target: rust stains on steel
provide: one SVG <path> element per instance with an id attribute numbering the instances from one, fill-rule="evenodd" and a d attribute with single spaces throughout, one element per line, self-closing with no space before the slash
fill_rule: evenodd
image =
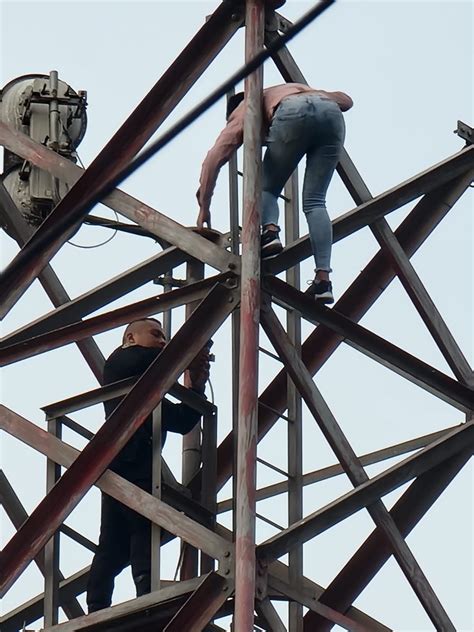
<path id="1" fill-rule="evenodd" d="M 411 257 L 423 243 L 469 186 L 471 179 L 469 172 L 436 189 L 422 198 L 396 231 L 395 235 L 408 256 Z M 380 250 L 367 265 L 332 309 L 350 318 L 354 322 L 359 322 L 395 277 L 395 273 L 389 264 L 388 257 Z M 284 412 L 286 404 L 287 372 L 283 368 L 260 396 L 260 401 L 273 409 L 259 407 L 258 432 L 259 440 L 263 438 L 278 420 L 278 414 L 272 411 Z M 342 340 L 341 336 L 322 327 L 317 327 L 302 345 L 302 357 L 312 376 L 319 370 L 338 347 Z M 222 487 L 231 475 L 233 443 L 233 436 L 230 432 L 221 443 L 218 449 L 218 489 Z"/>
<path id="2" fill-rule="evenodd" d="M 222 9 L 233 10 L 233 3 L 223 3 L 170 68 L 174 88 L 185 88 L 184 94 L 178 89 L 173 95 L 179 94 L 178 101 L 171 101 L 168 94 L 163 88 L 164 76 L 169 81 L 168 72 L 164 75 L 86 171 L 80 181 L 74 186 L 46 219 L 33 237 L 13 260 L 2 275 L 3 298 L 0 307 L 0 319 L 6 315 L 48 262 L 79 227 L 83 218 L 92 207 L 148 159 L 167 144 L 220 98 L 224 96 L 233 86 L 256 69 L 277 50 L 302 30 L 336 0 L 322 0 L 267 50 L 262 51 L 199 105 L 134 160 L 132 158 L 151 136 L 211 60 L 231 37 L 219 20 L 212 20 Z M 191 81 L 186 72 L 189 68 L 181 66 L 185 57 L 189 67 L 195 70 Z M 209 38 L 204 42 L 198 37 L 205 29 Z M 232 34 L 241 24 L 234 21 L 230 29 Z M 206 64 L 202 66 L 202 50 L 207 51 Z M 131 142 L 130 136 L 141 140 L 141 146 Z M 140 125 L 142 115 L 148 123 L 147 128 Z M 209 51 L 213 43 L 216 47 L 209 58 Z M 156 115 L 150 119 L 150 108 Z M 188 80 L 181 83 L 183 73 Z M 214 28 L 217 21 L 221 29 Z M 225 34 L 221 39 L 222 28 Z M 201 46 L 196 45 L 197 38 Z M 114 160 L 119 155 L 121 160 Z M 231 10 L 230 19 L 234 15 Z"/>
<path id="3" fill-rule="evenodd" d="M 149 413 L 157 406 L 165 394 L 199 351 L 219 327 L 234 307 L 232 291 L 217 285 L 181 328 L 104 424 L 93 439 L 84 449 L 74 463 L 32 513 L 30 517 L 8 543 L 0 554 L 2 573 L 0 587 L 1 596 L 5 593 L 86 493 L 133 434 L 144 422 Z"/>
<path id="4" fill-rule="evenodd" d="M 117 176 L 146 143 L 240 26 L 239 22 L 232 19 L 235 10 L 231 3 L 223 2 L 218 8 L 103 149 L 78 181 L 56 207 L 3 273 L 1 317 L 7 313 L 47 263 L 67 240 L 78 228 L 83 218 L 94 204 L 100 200 L 104 193 L 115 187 Z"/>
<path id="5" fill-rule="evenodd" d="M 236 538 L 235 601 L 235 629 L 244 632 L 252 632 L 254 628 L 254 610 L 256 579 L 255 536 L 256 510 L 256 446 L 258 390 L 258 368 L 260 289 L 260 243 L 261 151 L 263 68 L 261 67 L 245 79 L 246 113 L 244 124 L 243 212 L 240 321 L 239 398 L 237 457 Z M 245 44 L 246 62 L 263 50 L 265 16 L 264 0 L 246 0 L 246 37 Z"/>

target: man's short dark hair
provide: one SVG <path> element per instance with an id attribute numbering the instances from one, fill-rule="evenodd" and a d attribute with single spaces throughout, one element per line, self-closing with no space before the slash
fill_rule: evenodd
<path id="1" fill-rule="evenodd" d="M 226 117 L 226 119 L 230 119 L 229 118 L 232 113 L 244 99 L 244 92 L 239 92 L 229 98 L 227 102 Z"/>
<path id="2" fill-rule="evenodd" d="M 152 317 L 146 317 L 144 318 L 137 319 L 133 321 L 132 321 L 127 325 L 125 330 L 123 334 L 122 341 L 123 345 L 126 341 L 126 336 L 136 323 L 144 322 L 149 321 L 157 323 L 160 327 L 161 328 L 163 327 L 162 323 L 159 320 Z"/>

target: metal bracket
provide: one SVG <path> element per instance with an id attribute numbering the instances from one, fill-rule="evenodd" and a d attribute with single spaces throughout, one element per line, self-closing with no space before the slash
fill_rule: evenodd
<path id="1" fill-rule="evenodd" d="M 461 138 L 466 141 L 466 144 L 471 145 L 474 141 L 474 129 L 462 121 L 458 120 L 457 123 L 457 129 L 452 133 L 455 133 Z"/>
<path id="2" fill-rule="evenodd" d="M 233 555 L 230 548 L 230 542 L 229 544 L 229 550 L 225 551 L 218 561 L 218 573 L 228 579 L 234 576 L 234 560 Z"/>
<path id="3" fill-rule="evenodd" d="M 265 563 L 258 559 L 257 558 L 256 569 L 256 583 L 255 587 L 256 593 L 256 599 L 261 600 L 265 599 L 268 595 L 268 567 Z"/>

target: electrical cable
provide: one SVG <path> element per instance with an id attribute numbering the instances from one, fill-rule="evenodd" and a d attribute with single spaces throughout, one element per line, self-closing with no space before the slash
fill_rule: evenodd
<path id="1" fill-rule="evenodd" d="M 299 20 L 290 27 L 287 32 L 276 40 L 265 49 L 261 51 L 237 71 L 224 83 L 199 104 L 192 109 L 159 138 L 143 151 L 108 182 L 104 186 L 98 194 L 102 197 L 111 191 L 156 153 L 163 148 L 174 138 L 198 118 L 221 98 L 225 96 L 235 85 L 256 70 L 268 59 L 282 48 L 294 37 L 335 2 L 335 0 L 322 0 L 310 10 Z"/>
<path id="2" fill-rule="evenodd" d="M 209 388 L 210 386 L 211 398 L 211 402 L 214 406 L 215 404 L 215 399 L 213 386 L 210 378 L 208 378 Z"/>
<path id="3" fill-rule="evenodd" d="M 86 249 L 92 249 L 97 248 L 103 246 L 111 241 L 117 235 L 118 229 L 115 229 L 111 236 L 105 240 L 97 244 L 89 245 L 84 245 L 75 243 L 69 239 L 67 242 L 68 244 L 77 248 Z M 64 133 L 67 137 L 72 147 L 72 139 L 69 133 L 62 120 L 61 121 L 61 125 Z M 76 148 L 74 152 L 81 167 L 85 170 L 86 168 Z M 118 222 L 119 218 L 117 212 L 113 209 L 116 221 Z M 69 190 L 69 186 L 65 183 L 66 188 Z"/>

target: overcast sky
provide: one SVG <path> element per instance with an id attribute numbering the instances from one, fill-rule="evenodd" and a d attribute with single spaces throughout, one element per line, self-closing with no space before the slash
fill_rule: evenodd
<path id="1" fill-rule="evenodd" d="M 340 0 L 290 44 L 290 49 L 311 86 L 348 92 L 354 99 L 354 108 L 345 115 L 347 129 L 346 148 L 374 196 L 459 151 L 464 142 L 453 133 L 458 119 L 473 124 L 473 11 L 472 2 L 398 2 Z M 107 2 L 1 1 L 1 86 L 20 75 L 58 70 L 61 79 L 88 92 L 88 129 L 79 150 L 81 160 L 88 165 L 219 3 L 191 1 Z M 317 375 L 316 382 L 356 452 L 360 454 L 463 422 L 463 414 L 347 346 L 341 346 Z M 467 466 L 407 540 L 458 631 L 473 631 L 473 468 Z M 472 190 L 467 192 L 411 260 L 471 365 L 473 353 Z M 197 213 L 195 197 L 201 161 L 224 122 L 224 103 L 219 102 L 122 186 L 124 190 L 183 224 L 194 224 Z M 2 371 L 2 400 L 13 411 L 45 428 L 42 406 L 98 386 L 77 348 L 72 345 L 11 366 Z M 83 251 L 67 243 L 52 264 L 72 298 L 160 251 L 152 240 L 118 234 L 108 245 Z M 394 281 L 361 323 L 449 375 L 453 375 L 399 282 Z M 395 561 L 390 560 L 355 604 L 396 631 L 422 631 L 434 629 Z M 305 545 L 305 573 L 320 584 L 328 584 L 374 527 L 364 511 Z M 2 467 L 29 513 L 42 498 L 45 490 L 45 459 L 13 438 L 2 435 Z M 337 300 L 378 248 L 368 228 L 334 245 L 333 282 Z M 163 130 L 223 81 L 243 62 L 243 31 L 239 32 L 168 119 Z M 227 323 L 215 336 L 216 363 L 211 371 L 219 415 L 219 438 L 230 430 L 230 330 Z M 38 283 L 34 283 L 3 322 L 6 334 L 53 308 Z M 336 461 L 310 414 L 304 413 L 304 472 L 313 471 Z M 94 541 L 98 532 L 99 493 L 93 489 L 66 522 Z M 352 488 L 343 476 L 305 489 L 305 515 Z M 4 613 L 42 591 L 42 579 L 32 564 L 3 600 Z M 286 421 L 280 420 L 259 446 L 259 456 L 286 470 Z M 226 175 L 223 169 L 212 205 L 214 227 L 224 232 L 229 228 Z M 328 208 L 333 219 L 354 207 L 353 202 L 336 175 L 328 194 Z M 90 562 L 90 554 L 64 539 L 61 569 L 67 576 Z M 286 527 L 286 497 L 261 502 L 258 512 Z M 105 229 L 84 227 L 73 240 L 86 246 L 101 243 L 109 234 Z M 101 407 L 95 407 L 73 417 L 95 431 L 104 420 Z M 169 437 L 164 454 L 178 475 L 180 471 L 180 438 Z M 114 602 L 131 598 L 134 593 L 128 570 L 118 579 Z M 120 342 L 122 329 L 95 337 L 106 357 Z M 289 0 L 280 11 L 292 21 L 302 15 L 312 3 Z M 261 390 L 272 380 L 280 366 L 264 356 L 260 368 Z M 160 292 L 159 286 L 149 284 L 113 304 L 124 305 Z M 175 543 L 165 548 L 165 576 L 172 577 L 178 554 Z M 19 249 L 9 237 L 2 235 L 2 258 L 5 265 Z M 259 486 L 282 480 L 279 475 L 259 464 Z M 265 85 L 282 82 L 270 61 L 265 66 Z M 395 229 L 414 203 L 386 217 Z M 276 530 L 259 520 L 257 539 L 262 542 Z M 14 534 L 7 518 L 2 514 L 2 544 Z M 313 277 L 310 260 L 302 265 L 302 282 Z M 370 476 L 392 465 L 390 461 L 366 469 Z M 404 487 L 384 499 L 390 508 Z M 114 219 L 112 211 L 100 206 L 94 211 Z M 65 440 L 81 448 L 79 439 L 65 433 Z M 174 320 L 175 332 L 183 318 L 181 311 Z M 227 498 L 230 492 L 228 485 L 219 498 Z M 313 328 L 303 324 L 304 338 Z M 186 272 L 181 267 L 174 275 L 182 278 Z M 302 235 L 308 232 L 301 216 Z M 262 336 L 262 346 L 272 347 Z"/>

